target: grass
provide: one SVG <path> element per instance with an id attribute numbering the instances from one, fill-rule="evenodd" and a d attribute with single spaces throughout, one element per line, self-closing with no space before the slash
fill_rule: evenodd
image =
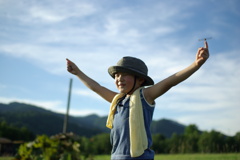
<path id="1" fill-rule="evenodd" d="M 227 154 L 159 154 L 155 156 L 154 160 L 240 160 L 240 153 L 231 153 Z M 94 160 L 110 160 L 110 155 L 96 155 L 98 156 L 94 156 Z M 0 157 L 0 160 L 11 160 L 14 158 L 12 157 Z"/>
<path id="2" fill-rule="evenodd" d="M 157 155 L 155 156 L 155 160 L 240 160 L 240 153 L 233 153 L 229 154 L 171 154 L 161 155 Z"/>
<path id="3" fill-rule="evenodd" d="M 159 154 L 155 156 L 154 160 L 240 160 L 240 153 L 231 153 L 227 154 Z M 110 160 L 110 156 L 108 155 L 101 155 L 97 156 L 94 156 L 94 160 Z"/>

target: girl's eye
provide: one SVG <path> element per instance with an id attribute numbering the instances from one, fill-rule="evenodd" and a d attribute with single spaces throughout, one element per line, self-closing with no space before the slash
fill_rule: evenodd
<path id="1" fill-rule="evenodd" d="M 128 76 L 130 74 L 126 73 L 116 73 L 115 76 L 115 78 L 117 78 L 121 76 L 122 77 Z"/>

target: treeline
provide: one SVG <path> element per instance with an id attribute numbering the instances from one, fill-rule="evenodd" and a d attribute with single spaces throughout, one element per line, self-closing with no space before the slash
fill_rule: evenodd
<path id="1" fill-rule="evenodd" d="M 223 153 L 236 152 L 240 152 L 240 131 L 234 136 L 227 136 L 217 131 L 213 130 L 209 132 L 205 131 L 206 132 L 200 132 L 196 125 L 188 125 L 185 129 L 183 134 L 172 134 L 171 138 L 167 138 L 160 134 L 152 134 L 153 143 L 152 148 L 156 154 L 163 153 Z M 112 147 L 110 143 L 110 136 L 107 132 L 102 134 L 99 134 L 90 138 L 85 137 L 81 136 L 77 136 L 76 142 L 80 144 L 80 148 L 81 154 L 88 155 L 110 154 Z M 25 142 L 33 141 L 35 136 L 29 131 L 25 128 L 18 129 L 12 126 L 7 125 L 5 122 L 0 122 L 0 136 L 14 140 L 19 139 L 27 141 Z"/>
<path id="2" fill-rule="evenodd" d="M 0 137 L 7 138 L 13 141 L 15 140 L 19 140 L 28 141 L 32 140 L 36 137 L 35 134 L 25 127 L 23 127 L 19 128 L 4 121 L 0 121 Z"/>
<path id="3" fill-rule="evenodd" d="M 190 125 L 185 128 L 184 134 L 180 135 L 174 134 L 170 138 L 166 138 L 166 137 L 160 134 L 156 134 L 152 135 L 153 143 L 152 148 L 156 154 L 163 153 L 217 153 L 221 153 L 240 152 L 240 131 L 233 137 L 226 136 L 219 132 L 213 130 L 209 132 L 205 132 L 201 133 L 195 125 Z M 97 154 L 110 154 L 111 146 L 109 140 L 109 134 L 101 134 L 90 138 L 86 138 L 82 137 L 80 142 L 81 146 L 81 150 L 86 153 Z"/>
<path id="4" fill-rule="evenodd" d="M 226 136 L 219 132 L 213 130 L 209 132 L 206 131 L 201 133 L 198 129 L 196 125 L 190 125 L 185 128 L 184 134 L 180 135 L 174 134 L 170 138 L 166 138 L 162 135 L 158 134 L 152 136 L 153 140 L 153 150 L 157 153 L 220 153 L 239 152 L 240 150 L 240 132 L 236 133 L 236 135 L 231 137 L 232 136 Z"/>

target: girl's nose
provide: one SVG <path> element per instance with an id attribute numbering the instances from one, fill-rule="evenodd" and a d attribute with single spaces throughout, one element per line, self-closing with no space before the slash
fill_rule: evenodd
<path id="1" fill-rule="evenodd" d="M 123 77 L 120 73 L 117 77 L 118 82 L 119 81 L 123 81 Z"/>
<path id="2" fill-rule="evenodd" d="M 118 81 L 122 81 L 122 79 L 123 79 L 121 75 L 118 76 Z"/>

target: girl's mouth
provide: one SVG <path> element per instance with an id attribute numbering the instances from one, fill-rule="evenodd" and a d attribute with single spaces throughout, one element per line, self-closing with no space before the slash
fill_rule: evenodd
<path id="1" fill-rule="evenodd" d="M 125 84 L 118 84 L 119 89 L 120 88 L 124 88 L 125 86 Z"/>

